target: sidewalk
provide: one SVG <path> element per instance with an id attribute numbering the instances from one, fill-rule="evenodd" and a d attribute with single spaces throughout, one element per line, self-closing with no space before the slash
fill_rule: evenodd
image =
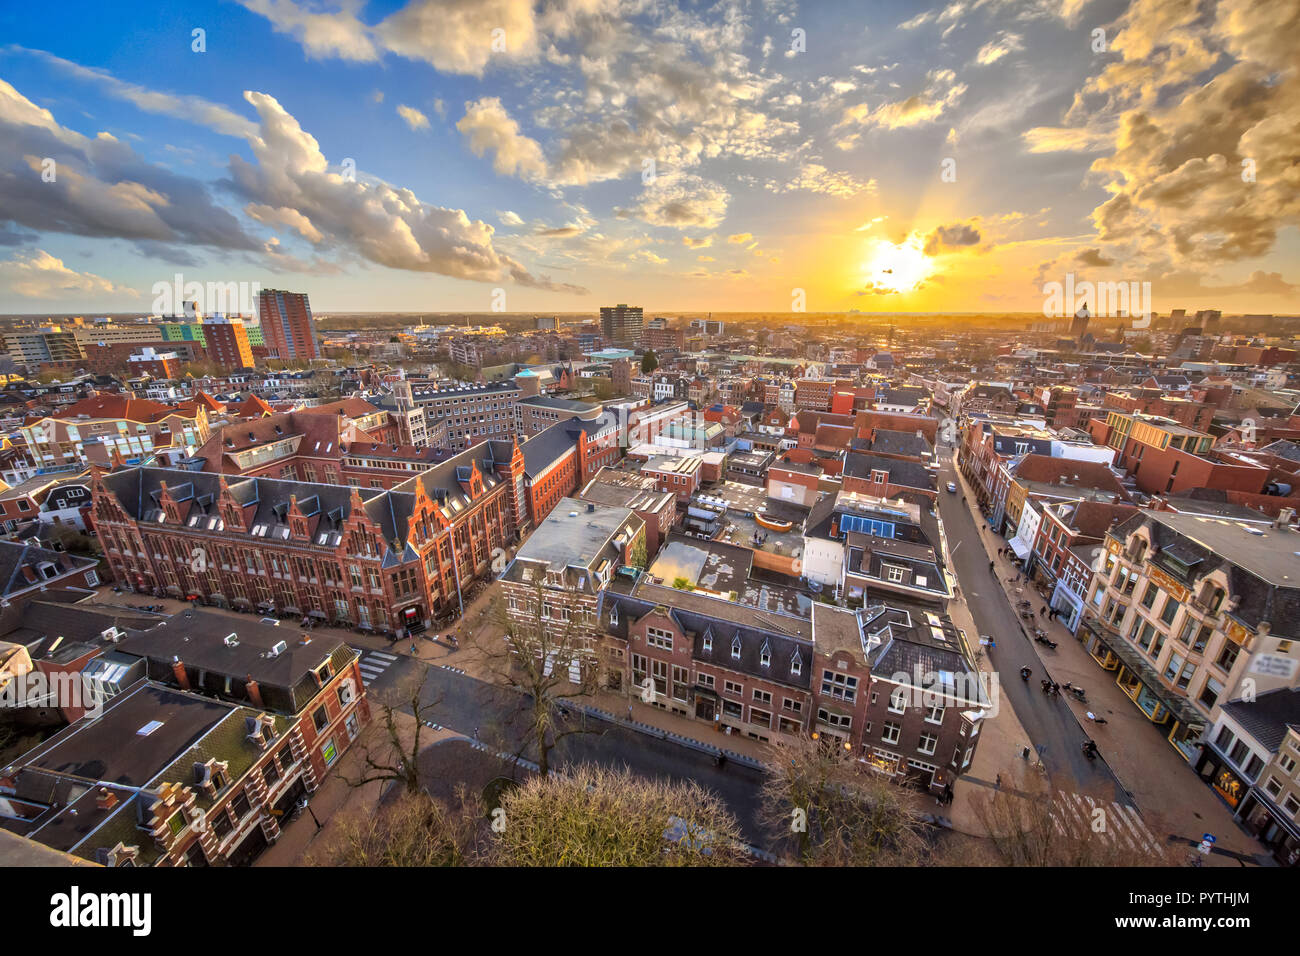
<path id="1" fill-rule="evenodd" d="M 1230 811 L 1198 777 L 1190 765 L 1115 683 L 1115 675 L 1102 669 L 1061 621 L 1036 614 L 1050 600 L 1022 580 L 1023 595 L 1015 593 L 1016 584 L 1007 582 L 1020 572 L 1007 556 L 997 556 L 997 549 L 1006 545 L 1006 540 L 992 531 L 979 508 L 965 475 L 953 464 L 977 524 L 984 529 L 979 536 L 990 559 L 995 562 L 998 581 L 1009 603 L 1025 598 L 1033 602 L 1035 621 L 1026 624 L 1044 629 L 1058 645 L 1056 650 L 1031 642 L 1044 674 L 1061 685 L 1068 683 L 1085 687 L 1087 703 L 1080 702 L 1064 691 L 1061 697 L 1087 735 L 1096 741 L 1101 755 L 1142 813 L 1152 832 L 1191 841 L 1193 847 L 1207 831 L 1216 835 L 1216 849 L 1263 860 L 1268 858 L 1262 846 L 1240 828 Z M 1207 865 L 1238 865 L 1236 861 L 1217 852 L 1206 860 Z M 1085 715 L 1090 711 L 1108 722 L 1103 725 L 1091 723 Z"/>

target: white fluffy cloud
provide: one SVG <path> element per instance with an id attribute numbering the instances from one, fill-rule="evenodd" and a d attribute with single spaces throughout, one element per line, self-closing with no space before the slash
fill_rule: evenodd
<path id="1" fill-rule="evenodd" d="M 546 175 L 546 162 L 539 144 L 521 132 L 518 123 L 509 116 L 498 97 L 486 97 L 466 104 L 466 114 L 457 124 L 457 129 L 465 136 L 472 151 L 478 156 L 491 155 L 494 169 L 499 175 L 518 176 L 523 179 L 538 180 Z"/>
<path id="2" fill-rule="evenodd" d="M 479 220 L 471 220 L 464 211 L 425 204 L 413 192 L 378 181 L 350 177 L 330 167 L 316 140 L 271 95 L 248 91 L 244 96 L 260 116 L 258 135 L 250 141 L 254 163 L 232 155 L 230 166 L 232 188 L 251 202 L 275 210 L 294 210 L 331 245 L 338 245 L 372 262 L 392 268 L 435 273 L 482 282 L 512 281 L 521 285 L 578 292 L 587 290 L 532 275 L 523 265 L 494 248 L 493 227 Z"/>
<path id="3" fill-rule="evenodd" d="M 418 131 L 429 127 L 429 121 L 427 116 L 418 109 L 402 104 L 397 107 L 397 112 L 412 130 Z"/>
<path id="4" fill-rule="evenodd" d="M 692 174 L 675 173 L 659 176 L 644 189 L 637 203 L 630 208 L 617 210 L 617 214 L 622 218 L 635 217 L 651 225 L 682 229 L 712 229 L 724 220 L 730 196 L 724 188 Z"/>
<path id="5" fill-rule="evenodd" d="M 19 252 L 12 259 L 0 261 L 0 287 L 18 296 L 50 300 L 92 295 L 124 294 L 136 296 L 138 291 L 118 285 L 102 277 L 89 272 L 81 273 L 67 267 L 63 261 L 40 249 L 27 252 Z"/>
<path id="6" fill-rule="evenodd" d="M 215 204 L 204 184 L 143 160 L 127 145 L 105 132 L 89 138 L 59 124 L 49 110 L 38 107 L 8 83 L 0 79 L 0 224 L 9 223 L 38 231 L 125 239 L 156 252 L 195 246 L 252 251 L 260 245 L 227 210 Z"/>

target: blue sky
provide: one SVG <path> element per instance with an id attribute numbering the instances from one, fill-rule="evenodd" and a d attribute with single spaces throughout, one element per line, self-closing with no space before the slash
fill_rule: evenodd
<path id="1" fill-rule="evenodd" d="M 941 4 L 744 2 L 663 4 L 644 0 L 414 0 L 384 3 L 234 0 L 210 3 L 65 3 L 58 9 L 7 5 L 0 18 L 0 312 L 150 311 L 156 281 L 240 281 L 309 291 L 316 310 L 489 310 L 499 288 L 510 311 L 585 311 L 616 300 L 658 309 L 787 311 L 801 289 L 809 310 L 1039 310 L 1049 280 L 1151 281 L 1155 307 L 1295 313 L 1300 183 L 1293 160 L 1300 99 L 1294 44 L 1300 1 L 1200 3 L 1183 0 L 957 0 Z M 193 51 L 193 30 L 204 30 L 204 52 Z"/>

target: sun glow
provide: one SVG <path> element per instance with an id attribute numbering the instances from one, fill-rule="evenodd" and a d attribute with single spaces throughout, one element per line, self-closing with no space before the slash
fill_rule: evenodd
<path id="1" fill-rule="evenodd" d="M 868 242 L 866 259 L 863 265 L 865 287 L 868 293 L 887 294 L 912 292 L 919 288 L 934 271 L 934 261 L 923 252 L 923 238 L 916 234 L 897 244 L 885 239 L 875 239 Z"/>

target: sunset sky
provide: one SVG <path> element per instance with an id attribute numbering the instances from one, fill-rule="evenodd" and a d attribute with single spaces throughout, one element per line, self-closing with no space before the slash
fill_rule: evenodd
<path id="1" fill-rule="evenodd" d="M 664 4 L 650 0 L 391 0 L 250 0 L 164 4 L 116 2 L 2 5 L 0 27 L 0 312 L 148 312 L 160 280 L 240 281 L 309 292 L 316 311 L 488 311 L 499 288 L 510 311 L 573 312 L 626 301 L 654 310 L 786 311 L 801 288 L 809 311 L 1041 311 L 1046 281 L 1150 281 L 1155 307 L 1300 314 L 1300 0 L 956 0 L 950 4 L 738 2 Z"/>

